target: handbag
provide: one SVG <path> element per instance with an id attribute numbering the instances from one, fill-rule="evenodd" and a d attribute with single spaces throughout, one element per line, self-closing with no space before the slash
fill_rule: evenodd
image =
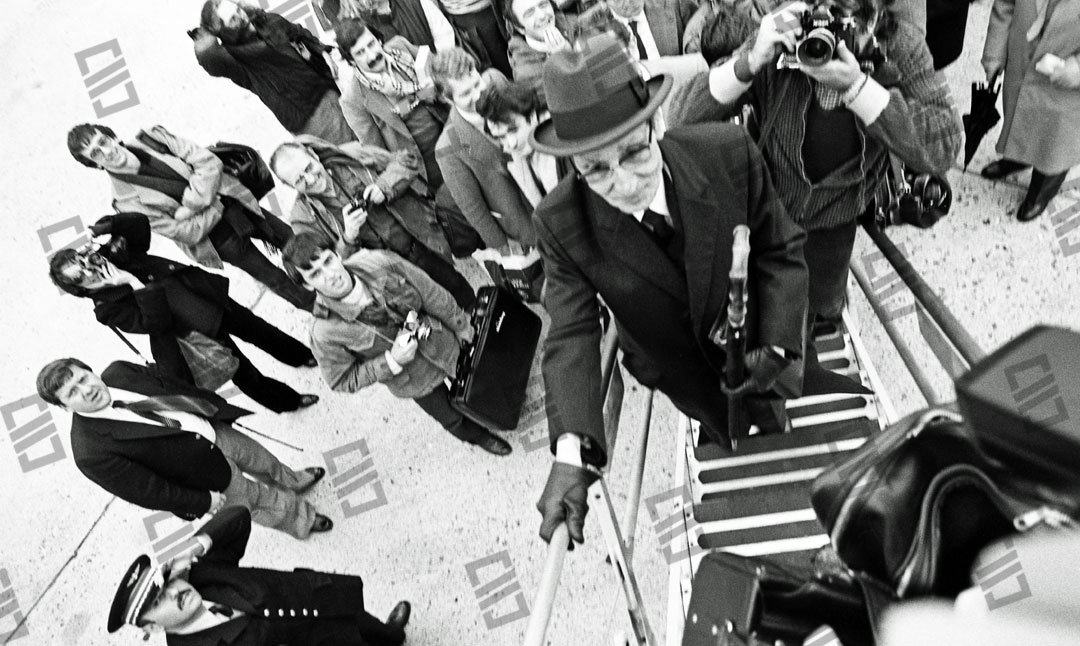
<path id="1" fill-rule="evenodd" d="M 193 330 L 183 336 L 177 336 L 177 342 L 194 378 L 195 385 L 206 390 L 215 391 L 234 376 L 239 366 L 239 359 L 226 347 L 202 333 Z"/>
<path id="2" fill-rule="evenodd" d="M 880 617 L 896 598 L 880 582 L 848 572 L 795 572 L 765 558 L 752 558 L 724 552 L 713 552 L 703 558 L 695 575 L 682 646 L 799 646 L 821 626 L 828 624 L 844 646 L 873 646 Z"/>
<path id="3" fill-rule="evenodd" d="M 268 167 L 256 150 L 247 145 L 224 142 L 217 142 L 207 148 L 223 162 L 224 171 L 235 178 L 251 192 L 256 200 L 260 200 L 275 187 L 275 181 Z"/>
<path id="4" fill-rule="evenodd" d="M 909 415 L 868 441 L 846 461 L 819 475 L 812 486 L 811 503 L 818 517 L 828 531 L 833 547 L 847 566 L 889 584 L 900 598 L 934 595 L 953 597 L 968 586 L 968 575 L 980 550 L 994 540 L 1042 524 L 1068 524 L 1077 504 L 1041 485 L 1039 475 L 1027 476 L 1008 468 L 979 449 L 975 434 L 953 409 L 932 408 Z"/>

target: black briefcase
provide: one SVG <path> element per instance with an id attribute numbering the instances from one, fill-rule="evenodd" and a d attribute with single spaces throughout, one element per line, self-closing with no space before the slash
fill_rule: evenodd
<path id="1" fill-rule="evenodd" d="M 525 399 L 527 383 L 541 332 L 542 323 L 539 316 L 533 312 L 514 294 L 504 288 L 486 286 L 479 289 L 472 316 L 476 336 L 470 347 L 463 351 L 459 359 L 457 374 L 451 386 L 451 401 L 454 407 L 467 417 L 488 428 L 510 430 L 516 428 Z"/>
<path id="2" fill-rule="evenodd" d="M 1049 483 L 1080 487 L 1080 369 L 1080 333 L 1063 328 L 1036 326 L 1010 341 L 975 365 L 955 382 L 958 405 L 983 450 L 1021 472 L 1038 474 Z"/>

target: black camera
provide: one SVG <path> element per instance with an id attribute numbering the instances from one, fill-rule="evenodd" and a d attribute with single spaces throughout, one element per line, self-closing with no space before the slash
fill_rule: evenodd
<path id="1" fill-rule="evenodd" d="M 403 330 L 407 332 L 413 340 L 420 341 L 427 339 L 431 333 L 431 328 L 429 322 L 414 310 L 409 312 L 403 325 Z"/>
<path id="2" fill-rule="evenodd" d="M 798 69 L 802 67 L 818 67 L 834 59 L 838 42 L 842 42 L 854 53 L 857 28 L 855 17 L 844 13 L 829 1 L 813 5 L 800 16 L 800 25 L 802 29 L 802 36 L 796 43 L 794 55 L 785 53 L 779 60 L 778 67 L 782 69 Z"/>
<path id="3" fill-rule="evenodd" d="M 925 229 L 933 226 L 936 222 L 949 213 L 952 202 L 952 188 L 944 177 L 926 173 L 916 173 L 902 167 L 903 179 L 897 182 L 894 172 L 890 175 L 879 190 L 875 215 L 875 221 L 881 229 L 891 225 L 907 224 Z"/>
<path id="4" fill-rule="evenodd" d="M 360 208 L 366 211 L 370 211 L 370 201 L 366 199 L 362 196 L 357 196 L 351 200 L 350 204 L 350 208 L 354 210 Z"/>

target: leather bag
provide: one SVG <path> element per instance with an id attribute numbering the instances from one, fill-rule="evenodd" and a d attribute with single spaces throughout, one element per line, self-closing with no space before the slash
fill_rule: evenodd
<path id="1" fill-rule="evenodd" d="M 238 180 L 252 193 L 256 200 L 260 200 L 275 187 L 275 181 L 267 165 L 256 150 L 247 145 L 224 142 L 217 142 L 207 148 L 223 162 L 224 171 Z"/>
<path id="2" fill-rule="evenodd" d="M 193 330 L 183 336 L 177 336 L 177 342 L 193 376 L 195 385 L 206 390 L 215 391 L 234 376 L 239 364 L 239 359 L 226 347 L 202 333 Z"/>
<path id="3" fill-rule="evenodd" d="M 943 408 L 931 408 L 906 417 L 873 438 L 847 460 L 820 475 L 813 484 L 811 502 L 841 559 L 848 567 L 888 583 L 900 598 L 930 595 L 953 597 L 968 586 L 968 575 L 980 550 L 996 539 L 1042 524 L 1067 524 L 1076 510 L 1076 498 L 1054 492 L 1039 481 L 1039 474 L 1021 475 L 980 451 L 975 434 L 954 410 Z"/>

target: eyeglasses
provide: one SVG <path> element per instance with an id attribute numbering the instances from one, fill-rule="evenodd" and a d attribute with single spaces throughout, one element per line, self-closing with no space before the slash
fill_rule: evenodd
<path id="1" fill-rule="evenodd" d="M 98 162 L 102 162 L 119 143 L 116 139 L 107 136 L 99 132 L 95 134 L 83 150 L 83 155 L 89 159 Z"/>
<path id="2" fill-rule="evenodd" d="M 587 162 L 583 163 L 577 160 L 573 160 L 575 165 L 582 176 L 588 183 L 595 185 L 604 184 L 613 179 L 616 166 L 633 171 L 643 168 L 652 158 L 653 129 L 651 122 L 648 131 L 648 137 L 646 141 L 629 147 L 621 154 L 614 166 L 603 164 L 592 165 Z"/>

